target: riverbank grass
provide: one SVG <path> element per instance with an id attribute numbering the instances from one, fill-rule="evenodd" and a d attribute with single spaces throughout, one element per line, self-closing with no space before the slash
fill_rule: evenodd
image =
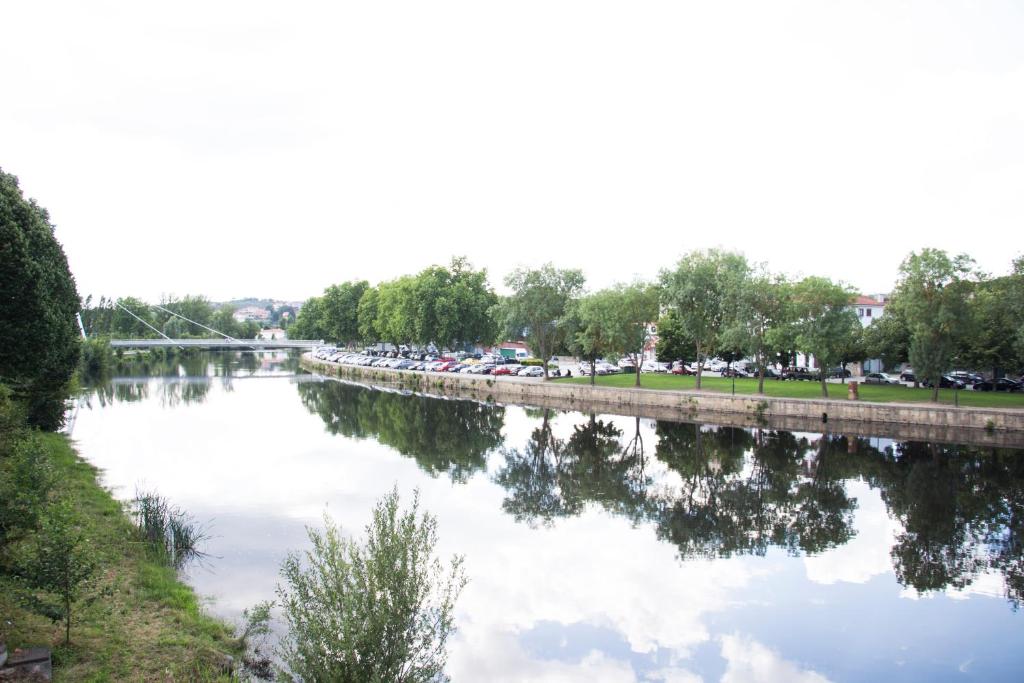
<path id="1" fill-rule="evenodd" d="M 952 389 L 941 389 L 938 400 L 942 404 L 953 405 L 955 401 L 966 407 L 1005 408 L 1024 408 L 1024 394 L 1012 394 L 997 392 L 976 392 L 963 389 L 956 398 Z M 931 390 L 897 385 L 868 385 L 860 384 L 859 389 L 860 401 L 884 403 L 899 402 L 927 402 L 931 400 Z M 765 395 L 770 397 L 822 399 L 820 382 L 765 380 Z M 641 381 L 643 389 L 666 390 L 695 390 L 695 377 L 660 374 L 643 374 Z M 619 388 L 633 388 L 635 384 L 635 374 L 616 374 L 596 377 L 596 385 Z M 703 377 L 701 391 L 732 393 L 733 379 L 718 377 Z M 753 395 L 757 390 L 757 380 L 750 378 L 736 378 L 735 383 L 736 394 Z M 847 399 L 847 388 L 845 383 L 830 383 L 828 387 L 830 399 Z M 590 377 L 561 378 L 553 381 L 589 384 Z"/>
<path id="2" fill-rule="evenodd" d="M 208 681 L 229 680 L 225 670 L 226 655 L 239 656 L 240 647 L 231 627 L 205 614 L 194 590 L 179 580 L 176 571 L 151 552 L 140 539 L 121 505 L 98 482 L 98 471 L 78 456 L 65 436 L 46 433 L 40 437 L 53 467 L 59 495 L 67 497 L 84 521 L 100 566 L 96 600 L 75 612 L 69 646 L 63 646 L 63 626 L 24 609 L 8 579 L 0 578 L 0 633 L 9 647 L 49 646 L 53 648 L 55 681 L 126 681 L 185 680 Z"/>

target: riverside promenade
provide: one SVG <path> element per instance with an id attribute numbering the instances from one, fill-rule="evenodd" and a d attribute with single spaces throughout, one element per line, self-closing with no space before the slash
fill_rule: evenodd
<path id="1" fill-rule="evenodd" d="M 860 400 L 783 398 L 701 391 L 682 391 L 605 387 L 543 380 L 386 369 L 346 365 L 315 359 L 308 353 L 302 356 L 301 366 L 308 371 L 363 384 L 439 396 L 585 412 L 595 412 L 734 426 L 874 436 L 897 439 L 1024 448 L 1024 410 L 946 406 L 927 403 L 874 403 Z"/>

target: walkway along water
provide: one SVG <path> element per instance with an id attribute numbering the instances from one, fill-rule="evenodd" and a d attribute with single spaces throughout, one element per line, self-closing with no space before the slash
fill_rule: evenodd
<path id="1" fill-rule="evenodd" d="M 765 426 L 792 431 L 827 431 L 833 433 L 857 433 L 903 440 L 917 440 L 1024 448 L 1024 410 L 956 407 L 931 404 L 897 403 L 874 403 L 862 401 L 784 398 L 751 395 L 739 396 L 708 392 L 621 388 L 443 373 L 429 373 L 346 365 L 315 359 L 308 353 L 303 355 L 300 364 L 305 370 L 365 383 L 371 382 L 431 394 L 446 396 L 453 395 L 491 402 L 500 402 L 586 412 L 612 412 L 625 415 L 688 421 L 699 421 L 740 427 Z"/>

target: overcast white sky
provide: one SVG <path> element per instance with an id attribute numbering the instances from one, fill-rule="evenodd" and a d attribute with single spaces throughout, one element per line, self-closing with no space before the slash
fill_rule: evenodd
<path id="1" fill-rule="evenodd" d="M 245 296 L 303 299 L 347 278 L 380 281 L 461 255 L 488 269 L 495 285 L 517 265 L 582 267 L 594 288 L 638 275 L 651 278 L 689 249 L 716 246 L 736 249 L 780 272 L 829 275 L 869 292 L 889 290 L 903 255 L 924 245 L 971 253 L 988 272 L 1003 273 L 1024 244 L 1024 4 L 1017 2 L 602 2 L 598 1 L 279 3 L 33 2 L 5 2 L 0 29 L 4 83 L 0 100 L 0 167 L 19 176 L 23 190 L 50 210 L 83 296 L 203 293 L 217 300 Z"/>

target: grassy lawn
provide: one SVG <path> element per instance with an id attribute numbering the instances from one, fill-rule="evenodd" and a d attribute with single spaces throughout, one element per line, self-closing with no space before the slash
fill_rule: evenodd
<path id="1" fill-rule="evenodd" d="M 64 436 L 49 433 L 42 437 L 57 476 L 59 492 L 70 497 L 90 529 L 90 537 L 100 557 L 102 598 L 74 613 L 70 646 L 63 646 L 63 626 L 24 609 L 0 581 L 0 638 L 5 638 L 9 649 L 31 646 L 52 646 L 56 681 L 212 681 L 229 679 L 218 670 L 224 652 L 238 658 L 239 646 L 229 626 L 204 614 L 193 590 L 179 580 L 174 570 L 150 558 L 144 546 L 135 541 L 134 530 L 118 502 L 97 483 L 97 471 L 79 458 Z"/>
<path id="2" fill-rule="evenodd" d="M 861 400 L 875 402 L 929 402 L 932 390 L 895 385 L 861 385 L 859 391 Z M 998 392 L 977 392 L 966 390 L 959 392 L 959 406 L 1005 408 L 1024 408 L 1024 394 L 1010 394 Z M 789 398 L 821 398 L 821 387 L 819 382 L 765 380 L 765 394 L 772 397 Z M 647 389 L 670 390 L 695 390 L 695 378 L 691 376 L 680 376 L 661 374 L 644 374 L 641 378 L 641 387 Z M 635 383 L 635 376 L 631 374 L 597 376 L 596 385 L 620 388 L 633 388 Z M 702 391 L 725 392 L 732 392 L 733 379 L 718 377 L 702 377 Z M 736 394 L 755 394 L 757 389 L 757 379 L 738 378 L 735 382 Z M 829 397 L 833 399 L 847 399 L 846 384 L 828 383 Z M 940 391 L 940 403 L 953 405 L 954 401 L 954 390 L 944 389 Z M 554 381 L 586 384 L 590 382 L 589 377 L 562 378 Z"/>

